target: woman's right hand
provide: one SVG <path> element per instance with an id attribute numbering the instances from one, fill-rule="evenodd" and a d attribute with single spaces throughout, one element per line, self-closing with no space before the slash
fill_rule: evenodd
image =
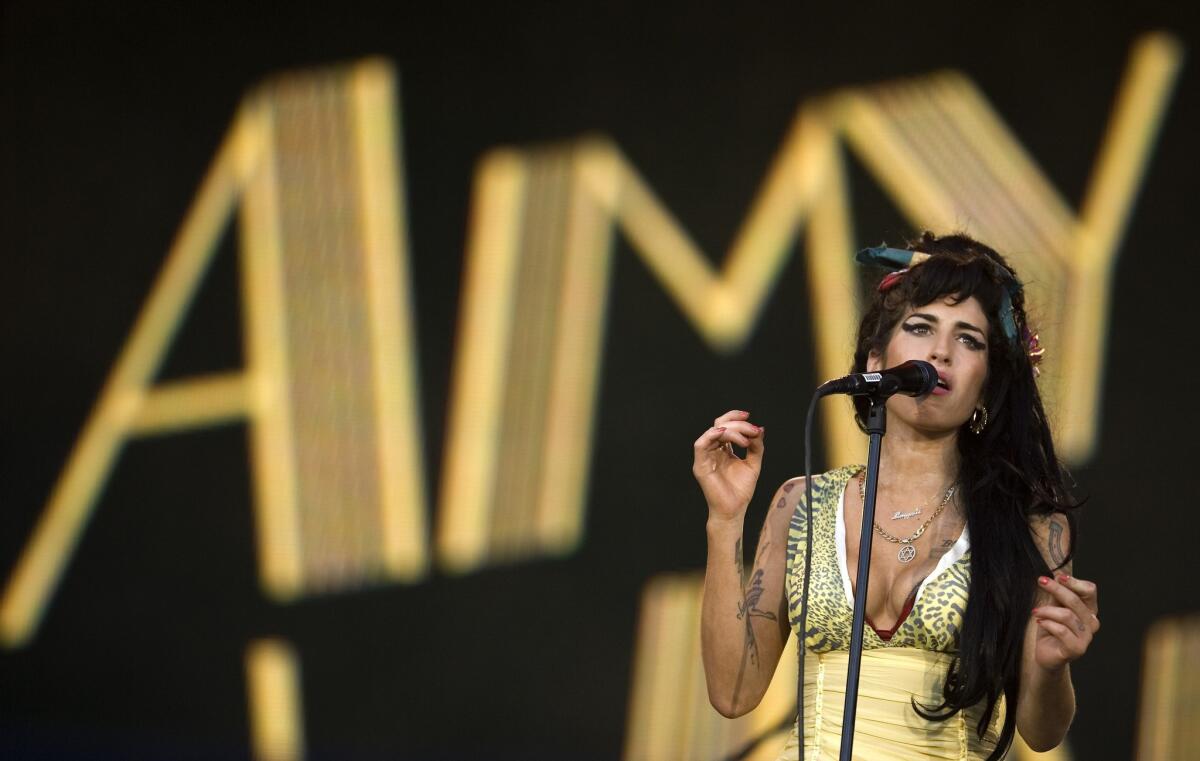
<path id="1" fill-rule="evenodd" d="M 765 428 L 749 423 L 749 412 L 732 410 L 717 418 L 712 426 L 694 442 L 693 473 L 701 487 L 709 507 L 710 519 L 728 520 L 741 519 L 750 502 L 760 473 L 762 457 L 764 451 L 763 438 Z M 735 444 L 746 449 L 746 458 L 738 458 L 731 448 Z"/>

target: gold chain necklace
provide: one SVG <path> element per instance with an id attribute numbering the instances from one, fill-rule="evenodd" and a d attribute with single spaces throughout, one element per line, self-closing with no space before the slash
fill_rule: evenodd
<path id="1" fill-rule="evenodd" d="M 917 556 L 917 550 L 912 543 L 921 536 L 930 525 L 942 512 L 952 497 L 956 489 L 956 484 L 952 483 L 946 490 L 939 506 L 932 516 L 910 536 L 906 538 L 896 537 L 885 531 L 877 522 L 873 522 L 874 529 L 886 540 L 892 543 L 901 545 L 897 557 L 901 563 L 909 563 Z M 865 503 L 865 470 L 861 470 L 858 477 L 860 498 Z"/>

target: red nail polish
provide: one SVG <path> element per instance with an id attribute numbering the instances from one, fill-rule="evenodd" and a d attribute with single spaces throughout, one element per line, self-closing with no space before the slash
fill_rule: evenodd
<path id="1" fill-rule="evenodd" d="M 1035 606 L 1032 610 L 1032 613 L 1036 615 L 1039 612 L 1040 608 L 1036 607 Z"/>
<path id="2" fill-rule="evenodd" d="M 720 427 L 716 429 L 719 432 L 723 432 L 727 429 L 724 427 Z"/>
<path id="3" fill-rule="evenodd" d="M 1044 586 L 1049 584 L 1051 580 L 1047 577 L 1041 576 L 1038 580 L 1040 584 Z"/>
<path id="4" fill-rule="evenodd" d="M 1063 583 L 1069 581 L 1071 577 L 1069 575 L 1063 574 L 1058 575 L 1058 580 Z"/>

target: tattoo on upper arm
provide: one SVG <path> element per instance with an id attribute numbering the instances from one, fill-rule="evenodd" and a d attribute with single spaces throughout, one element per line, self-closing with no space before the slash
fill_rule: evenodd
<path id="1" fill-rule="evenodd" d="M 759 568 L 755 570 L 751 580 L 750 587 L 745 592 L 743 601 L 739 605 L 737 617 L 739 621 L 745 619 L 748 625 L 751 617 L 761 617 L 773 621 L 777 619 L 773 612 L 760 610 L 757 606 L 763 592 L 763 569 Z"/>
<path id="2" fill-rule="evenodd" d="M 764 572 L 762 568 L 757 568 L 753 574 L 748 588 L 743 591 L 743 599 L 738 605 L 737 619 L 744 622 L 744 641 L 742 658 L 734 688 L 732 701 L 736 706 L 747 665 L 751 664 L 758 668 L 760 663 L 757 641 L 752 622 L 752 618 L 761 618 L 771 621 L 777 621 L 776 613 L 759 609 L 758 604 L 763 594 L 763 580 Z"/>
<path id="3" fill-rule="evenodd" d="M 1055 569 L 1062 567 L 1066 559 L 1066 555 L 1062 546 L 1063 526 L 1051 518 L 1048 533 L 1048 549 L 1050 557 L 1054 564 Z"/>
<path id="4" fill-rule="evenodd" d="M 743 600 L 738 607 L 737 619 L 745 622 L 744 654 L 754 665 L 758 666 L 758 653 L 757 642 L 752 623 L 753 618 L 761 618 L 772 621 L 777 621 L 776 613 L 769 611 L 765 611 L 758 608 L 758 604 L 763 594 L 763 569 L 757 568 L 754 573 L 750 582 L 749 588 L 745 590 Z"/>

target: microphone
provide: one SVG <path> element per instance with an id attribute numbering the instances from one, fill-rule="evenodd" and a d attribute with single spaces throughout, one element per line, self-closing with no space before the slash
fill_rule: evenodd
<path id="1" fill-rule="evenodd" d="M 878 398 L 885 398 L 897 393 L 913 396 L 922 396 L 930 393 L 937 385 L 938 375 L 934 367 L 928 362 L 917 360 L 910 360 L 896 366 L 876 373 L 855 373 L 825 383 L 818 387 L 817 394 L 823 396 L 834 394 L 848 394 L 854 396 L 874 396 Z"/>

